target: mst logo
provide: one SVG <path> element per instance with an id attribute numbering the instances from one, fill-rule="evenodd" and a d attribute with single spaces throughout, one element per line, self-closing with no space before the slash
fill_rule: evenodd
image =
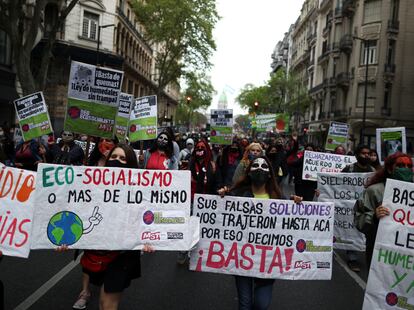
<path id="1" fill-rule="evenodd" d="M 143 240 L 148 240 L 152 241 L 157 240 L 161 240 L 161 234 L 160 232 L 156 232 L 146 231 L 148 232 L 143 232 L 141 238 Z"/>
<path id="2" fill-rule="evenodd" d="M 311 269 L 311 262 L 309 261 L 296 261 L 294 265 L 294 268 L 297 269 Z"/>

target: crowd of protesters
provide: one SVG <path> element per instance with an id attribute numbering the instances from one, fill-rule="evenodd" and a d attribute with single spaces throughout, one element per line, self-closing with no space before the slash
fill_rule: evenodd
<path id="1" fill-rule="evenodd" d="M 14 136 L 14 129 L 7 130 L 0 127 L 0 160 L 4 165 L 35 171 L 39 163 L 135 168 L 162 170 L 189 170 L 191 174 L 191 187 L 192 201 L 195 194 L 230 195 L 268 199 L 285 199 L 282 189 L 283 185 L 294 184 L 294 194 L 290 198 L 296 201 L 313 201 L 318 194 L 316 182 L 302 179 L 305 151 L 324 151 L 311 143 L 299 143 L 297 135 L 274 137 L 262 140 L 235 137 L 229 146 L 210 144 L 207 136 L 175 134 L 170 127 L 160 132 L 155 140 L 145 143 L 145 152 L 135 152 L 133 147 L 117 140 L 96 138 L 88 140 L 96 145 L 86 158 L 85 151 L 75 142 L 80 141 L 86 143 L 89 137 L 66 131 L 62 132 L 59 140 L 52 135 L 46 138 L 27 141 L 17 141 Z M 377 152 L 367 146 L 359 145 L 353 153 L 344 146 L 338 146 L 332 153 L 343 155 L 356 155 L 357 162 L 346 167 L 342 172 L 353 173 L 375 173 L 362 197 L 356 204 L 356 215 L 357 227 L 367 235 L 367 261 L 369 266 L 371 259 L 377 229 L 380 218 L 389 214 L 388 210 L 382 204 L 385 180 L 389 178 L 413 182 L 412 161 L 408 155 L 399 153 L 386 159 L 384 168 L 380 164 Z M 129 286 L 132 280 L 140 276 L 140 251 L 90 251 L 86 250 L 81 261 L 109 259 L 109 267 L 104 270 L 91 270 L 86 267 L 91 262 L 83 264 L 82 289 L 73 306 L 74 309 L 85 309 L 91 296 L 89 283 L 101 286 L 100 309 L 117 309 L 123 290 Z M 240 309 L 267 309 L 270 304 L 274 280 L 236 276 L 236 285 L 238 293 Z M 360 270 L 355 251 L 347 251 L 348 265 L 355 273 Z M 177 262 L 184 265 L 188 257 L 188 253 L 179 253 Z M 63 251 L 68 249 L 63 245 L 58 250 Z M 135 149 L 139 148 L 140 144 L 134 144 Z M 3 297 L 0 291 L 0 303 Z M 144 249 L 151 252 L 151 248 Z"/>

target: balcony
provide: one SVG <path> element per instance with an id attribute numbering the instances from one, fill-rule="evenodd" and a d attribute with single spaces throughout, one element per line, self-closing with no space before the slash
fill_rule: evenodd
<path id="1" fill-rule="evenodd" d="M 335 19 L 341 19 L 342 17 L 342 8 L 337 7 L 336 9 L 335 7 L 334 14 Z"/>
<path id="2" fill-rule="evenodd" d="M 353 44 L 353 39 L 352 35 L 346 34 L 341 39 L 339 45 L 340 50 L 344 52 L 349 54 L 352 50 Z"/>
<path id="3" fill-rule="evenodd" d="M 322 83 L 314 87 L 309 90 L 309 94 L 315 94 L 323 90 L 325 86 L 323 81 Z"/>
<path id="4" fill-rule="evenodd" d="M 318 63 L 320 64 L 328 60 L 329 58 L 330 51 L 330 47 L 328 45 L 324 45 L 322 50 L 322 54 L 318 57 Z"/>
<path id="5" fill-rule="evenodd" d="M 399 32 L 399 21 L 397 20 L 390 20 L 388 21 L 388 25 L 387 29 L 388 33 L 393 34 L 398 34 Z"/>
<path id="6" fill-rule="evenodd" d="M 352 16 L 355 12 L 355 0 L 344 0 L 342 7 L 342 15 L 347 17 Z"/>
<path id="7" fill-rule="evenodd" d="M 395 75 L 396 65 L 394 64 L 385 64 L 384 67 L 384 76 L 389 77 L 394 77 Z"/>
<path id="8" fill-rule="evenodd" d="M 328 79 L 328 86 L 331 88 L 336 88 L 337 82 L 336 77 L 332 77 Z"/>
<path id="9" fill-rule="evenodd" d="M 339 87 L 347 88 L 350 86 L 351 78 L 351 74 L 348 72 L 342 72 L 338 74 L 336 78 L 336 82 Z"/>
<path id="10" fill-rule="evenodd" d="M 323 29 L 322 34 L 324 38 L 328 36 L 330 32 L 331 28 L 331 23 L 328 23 Z"/>
<path id="11" fill-rule="evenodd" d="M 307 34 L 307 40 L 308 44 L 312 44 L 309 42 L 312 42 L 315 38 L 316 40 L 316 35 L 317 37 L 316 33 L 312 32 L 311 32 Z"/>
<path id="12" fill-rule="evenodd" d="M 340 49 L 340 44 L 339 42 L 336 42 L 332 43 L 331 49 L 331 53 L 332 53 L 334 57 L 339 57 Z"/>

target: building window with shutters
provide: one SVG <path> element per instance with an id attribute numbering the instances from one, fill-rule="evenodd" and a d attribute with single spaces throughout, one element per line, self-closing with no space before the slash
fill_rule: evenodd
<path id="1" fill-rule="evenodd" d="M 11 64 L 11 45 L 10 40 L 6 33 L 2 30 L 0 30 L 0 65 L 10 66 Z"/>
<path id="2" fill-rule="evenodd" d="M 377 22 L 381 21 L 381 13 L 382 1 L 380 0 L 366 0 L 364 3 L 364 24 L 370 23 Z"/>
<path id="3" fill-rule="evenodd" d="M 366 65 L 366 64 L 370 65 L 377 64 L 377 41 L 375 40 L 367 40 L 366 42 L 365 40 L 361 46 L 361 65 Z"/>
<path id="4" fill-rule="evenodd" d="M 374 83 L 369 83 L 367 86 L 367 108 L 371 108 L 375 107 L 376 95 L 376 84 Z M 364 104 L 365 96 L 365 83 L 362 83 L 358 85 L 358 90 L 357 107 L 359 108 L 363 108 Z"/>
<path id="5" fill-rule="evenodd" d="M 97 36 L 99 21 L 99 15 L 86 11 L 84 11 L 82 26 L 82 37 L 85 38 L 92 40 L 97 40 Z"/>

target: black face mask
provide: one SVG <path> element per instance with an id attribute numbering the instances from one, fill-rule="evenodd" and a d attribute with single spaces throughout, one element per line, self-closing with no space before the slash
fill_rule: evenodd
<path id="1" fill-rule="evenodd" d="M 276 149 L 279 151 L 283 150 L 283 144 L 276 144 Z"/>
<path id="2" fill-rule="evenodd" d="M 277 153 L 269 153 L 268 156 L 268 158 L 272 160 L 276 158 L 277 157 Z"/>
<path id="3" fill-rule="evenodd" d="M 123 168 L 127 168 L 127 163 L 122 163 L 118 160 L 117 159 L 113 160 L 108 160 L 106 164 L 106 167 L 110 167 Z"/>
<path id="4" fill-rule="evenodd" d="M 369 157 L 367 158 L 359 156 L 357 156 L 357 159 L 358 163 L 362 165 L 362 166 L 366 166 L 370 164 L 371 163 L 371 159 Z"/>
<path id="5" fill-rule="evenodd" d="M 264 185 L 268 181 L 269 177 L 269 172 L 259 169 L 255 170 L 250 172 L 250 177 L 253 185 L 257 187 L 260 187 Z"/>

